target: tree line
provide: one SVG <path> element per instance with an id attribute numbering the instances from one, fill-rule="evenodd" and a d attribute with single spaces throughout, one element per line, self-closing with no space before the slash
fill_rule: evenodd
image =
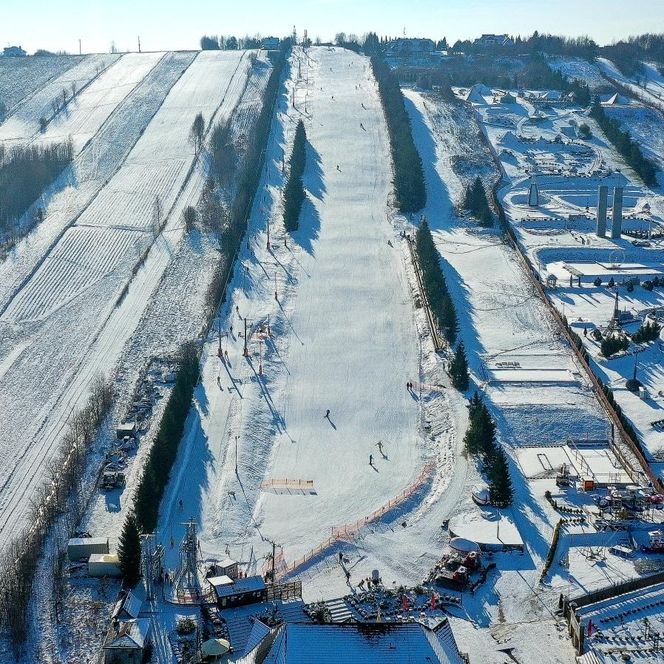
<path id="1" fill-rule="evenodd" d="M 222 35 L 217 36 L 207 35 L 203 35 L 200 39 L 200 44 L 201 50 L 229 50 L 258 49 L 262 47 L 262 38 L 259 34 L 252 37 L 247 35 L 243 37 L 238 37 L 231 35 L 226 36 Z"/>
<path id="2" fill-rule="evenodd" d="M 134 500 L 134 508 L 137 522 L 141 531 L 147 533 L 155 532 L 161 500 L 169 479 L 171 469 L 175 461 L 179 445 L 184 429 L 185 421 L 189 412 L 195 387 L 198 381 L 199 371 L 199 360 L 194 343 L 188 342 L 181 346 L 178 356 L 177 377 L 164 411 L 155 440 L 145 461 L 143 473 L 136 489 Z"/>
<path id="3" fill-rule="evenodd" d="M 440 263 L 441 257 L 437 250 L 427 221 L 423 219 L 417 229 L 415 239 L 415 249 L 422 278 L 422 282 L 426 297 L 437 324 L 450 344 L 454 344 L 456 338 L 458 325 L 456 312 Z"/>
<path id="4" fill-rule="evenodd" d="M 426 192 L 422 162 L 412 136 L 410 120 L 406 111 L 403 95 L 397 78 L 386 63 L 379 56 L 372 56 L 371 61 L 372 69 L 377 82 L 389 133 L 391 151 L 395 174 L 394 183 L 396 192 L 397 204 L 401 212 L 409 213 L 418 211 L 426 205 Z"/>
<path id="5" fill-rule="evenodd" d="M 306 197 L 303 182 L 303 176 L 306 163 L 306 133 L 303 121 L 299 119 L 296 129 L 292 151 L 289 162 L 289 176 L 284 189 L 284 224 L 287 231 L 293 232 L 299 228 L 299 218 L 302 205 Z"/>
<path id="6" fill-rule="evenodd" d="M 51 557 L 54 579 L 61 571 L 62 561 L 58 550 L 74 533 L 83 515 L 94 487 L 82 481 L 88 459 L 88 452 L 113 403 L 112 385 L 99 375 L 91 384 L 90 395 L 84 406 L 70 415 L 60 448 L 55 458 L 47 465 L 44 483 L 35 491 L 26 520 L 29 524 L 20 536 L 9 542 L 0 560 L 0 628 L 6 629 L 17 654 L 27 635 L 29 609 L 38 565 L 43 554 L 46 539 L 53 531 L 56 538 L 55 550 Z"/>
<path id="7" fill-rule="evenodd" d="M 465 191 L 463 203 L 463 208 L 478 219 L 480 226 L 489 227 L 493 225 L 493 217 L 484 186 L 479 176 L 477 176 L 473 183 L 467 186 Z"/>
<path id="8" fill-rule="evenodd" d="M 601 104 L 599 98 L 596 98 L 591 108 L 590 116 L 597 122 L 608 139 L 625 160 L 636 172 L 647 186 L 657 186 L 657 180 L 656 175 L 657 169 L 654 163 L 644 156 L 638 143 L 632 140 L 628 132 L 621 129 L 620 124 L 617 120 L 609 118 Z"/>
<path id="9" fill-rule="evenodd" d="M 499 507 L 506 507 L 512 504 L 513 492 L 506 454 L 501 446 L 495 439 L 496 425 L 477 391 L 469 401 L 469 426 L 464 437 L 464 444 L 466 452 L 481 461 L 488 480 L 491 503 Z"/>
<path id="10" fill-rule="evenodd" d="M 46 145 L 20 146 L 8 150 L 0 143 L 0 227 L 7 232 L 12 226 L 30 207 L 39 197 L 45 188 L 56 179 L 73 159 L 73 147 L 70 140 L 65 142 Z M 37 211 L 37 221 L 41 220 L 41 212 Z"/>
<path id="11" fill-rule="evenodd" d="M 220 231 L 220 243 L 224 259 L 222 266 L 215 274 L 207 296 L 207 301 L 217 306 L 224 295 L 224 286 L 231 279 L 232 259 L 246 230 L 248 218 L 252 208 L 255 195 L 259 184 L 265 156 L 265 146 L 267 145 L 274 108 L 278 97 L 281 79 L 288 64 L 287 55 L 290 49 L 290 40 L 283 40 L 278 54 L 273 62 L 273 68 L 262 96 L 262 104 L 260 113 L 250 133 L 254 138 L 249 143 L 237 176 L 238 186 L 228 212 L 228 220 Z"/>

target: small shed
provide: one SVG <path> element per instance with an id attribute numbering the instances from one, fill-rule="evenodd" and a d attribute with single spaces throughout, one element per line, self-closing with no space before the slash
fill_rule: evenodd
<path id="1" fill-rule="evenodd" d="M 267 598 L 267 588 L 262 576 L 254 576 L 236 580 L 224 575 L 225 576 L 211 577 L 208 580 L 217 598 L 218 603 L 221 608 L 225 608 L 238 606 L 265 601 Z"/>
<path id="2" fill-rule="evenodd" d="M 126 596 L 120 599 L 116 604 L 111 618 L 118 620 L 129 620 L 138 618 L 142 605 L 142 599 L 130 590 Z"/>
<path id="3" fill-rule="evenodd" d="M 87 561 L 92 554 L 109 554 L 109 539 L 101 537 L 92 538 L 91 536 L 85 538 L 73 538 L 69 540 L 67 550 L 69 560 L 73 562 L 78 561 Z"/>
<path id="4" fill-rule="evenodd" d="M 120 623 L 117 632 L 109 638 L 104 647 L 104 664 L 141 664 L 146 649 L 150 643 L 151 629 L 150 619 L 137 619 Z"/>
<path id="5" fill-rule="evenodd" d="M 122 574 L 119 559 L 117 554 L 91 554 L 88 560 L 88 575 L 92 577 L 120 577 Z"/>
<path id="6" fill-rule="evenodd" d="M 126 422 L 117 426 L 116 431 L 116 435 L 117 439 L 121 440 L 126 437 L 135 438 L 136 436 L 137 427 L 136 422 Z"/>
<path id="7" fill-rule="evenodd" d="M 546 284 L 547 288 L 552 289 L 556 288 L 557 284 L 557 280 L 558 280 L 556 275 L 552 273 L 550 273 L 546 278 Z"/>
<path id="8" fill-rule="evenodd" d="M 226 576 L 233 580 L 238 579 L 239 573 L 238 562 L 230 558 L 226 558 L 216 563 L 217 574 L 220 576 Z"/>

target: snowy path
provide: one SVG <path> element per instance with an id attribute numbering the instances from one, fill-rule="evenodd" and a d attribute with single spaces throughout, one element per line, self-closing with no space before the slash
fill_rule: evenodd
<path id="1" fill-rule="evenodd" d="M 11 414 L 0 423 L 0 427 L 11 427 L 11 432 L 3 430 L 2 439 L 13 444 L 2 449 L 5 464 L 1 477 L 3 483 L 0 498 L 2 517 L 0 528 L 5 540 L 21 526 L 32 488 L 40 482 L 43 470 L 55 450 L 69 413 L 84 402 L 91 379 L 99 372 L 112 373 L 124 345 L 133 332 L 182 235 L 181 213 L 185 206 L 198 200 L 205 174 L 195 162 L 188 136 L 193 117 L 200 110 L 207 117 L 229 115 L 242 92 L 249 69 L 249 61 L 244 52 L 200 54 L 174 87 L 108 187 L 129 168 L 135 174 L 141 169 L 144 180 L 136 179 L 134 193 L 152 201 L 157 194 L 163 197 L 164 213 L 169 215 L 164 231 L 153 244 L 143 267 L 132 280 L 131 270 L 136 260 L 136 248 L 117 252 L 117 247 L 129 231 L 106 227 L 86 228 L 89 233 L 97 232 L 97 242 L 90 240 L 77 266 L 86 273 L 74 291 L 65 274 L 77 260 L 76 247 L 67 237 L 84 228 L 80 222 L 64 234 L 49 257 L 21 291 L 5 313 L 7 322 L 32 334 L 31 341 L 2 377 L 2 411 Z M 100 276 L 96 266 L 110 245 L 114 259 L 107 262 Z M 44 320 L 40 324 L 19 322 L 37 310 Z M 143 237 L 144 217 L 134 221 L 136 242 Z M 121 305 L 115 306 L 118 293 L 131 278 L 131 285 Z M 173 162 L 178 162 L 178 177 L 170 180 L 163 177 Z M 106 215 L 112 215 L 116 196 L 107 197 Z M 163 159 L 147 161 L 147 156 L 160 153 Z M 102 238 L 108 238 L 108 245 L 102 245 Z M 20 445 L 14 444 L 17 431 Z M 54 294 L 61 299 L 53 304 Z"/>
<path id="2" fill-rule="evenodd" d="M 331 529 L 364 517 L 403 490 L 420 472 L 430 451 L 419 432 L 420 403 L 404 389 L 407 380 L 419 380 L 418 337 L 408 281 L 387 206 L 391 188 L 391 170 L 385 122 L 368 60 L 341 49 L 310 49 L 308 61 L 298 50 L 292 63 L 294 78 L 301 69 L 295 92 L 297 110 L 285 107 L 292 90 L 283 98 L 268 150 L 268 167 L 250 224 L 251 251 L 244 246 L 231 300 L 223 308 L 223 331 L 233 333 L 221 343 L 230 354 L 227 370 L 216 356 L 217 340 L 211 338 L 204 351 L 203 383 L 197 391 L 197 410 L 191 414 L 162 514 L 160 535 L 165 543 L 181 534 L 180 522 L 190 514 L 202 522 L 202 553 L 221 556 L 229 544 L 229 552 L 258 572 L 274 538 L 290 562 L 329 536 Z M 309 194 L 298 231 L 285 249 L 281 235 L 278 189 L 283 182 L 279 167 L 282 153 L 305 106 L 309 115 L 304 117 L 310 144 L 305 181 Z M 234 308 L 249 319 L 250 328 L 264 324 L 269 314 L 273 338 L 262 344 L 264 376 L 259 377 L 259 340 L 252 336 L 249 360 L 242 358 L 242 339 L 236 336 L 243 324 Z M 259 488 L 263 480 L 284 479 L 312 481 L 315 493 Z M 265 251 L 265 211 L 271 215 L 274 255 Z M 382 457 L 376 444 L 382 439 L 386 458 Z M 184 501 L 184 515 L 176 507 L 179 498 Z M 276 273 L 279 302 L 274 299 Z M 235 476 L 236 435 L 238 472 Z M 176 564 L 173 549 L 168 563 Z"/>

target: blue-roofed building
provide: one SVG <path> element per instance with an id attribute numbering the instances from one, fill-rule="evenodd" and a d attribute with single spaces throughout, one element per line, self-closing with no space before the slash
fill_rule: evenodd
<path id="1" fill-rule="evenodd" d="M 301 600 L 285 601 L 272 601 L 235 607 L 222 610 L 218 613 L 226 625 L 229 640 L 235 653 L 248 653 L 255 648 L 265 635 L 264 628 L 270 631 L 270 625 L 292 622 L 300 623 L 310 621 L 304 610 L 304 604 Z"/>
<path id="2" fill-rule="evenodd" d="M 468 664 L 469 659 L 459 651 L 448 620 L 443 619 L 434 628 L 418 623 L 357 623 L 307 624 L 291 623 L 285 624 L 273 631 L 250 653 L 241 659 L 238 664 L 289 664 L 390 664 L 418 663 L 425 664 Z"/>
<path id="3" fill-rule="evenodd" d="M 265 583 L 261 576 L 254 576 L 232 580 L 229 576 L 223 575 L 221 576 L 211 577 L 207 579 L 215 594 L 220 608 L 225 608 L 245 605 L 246 604 L 262 602 L 266 600 L 267 596 L 267 588 Z"/>

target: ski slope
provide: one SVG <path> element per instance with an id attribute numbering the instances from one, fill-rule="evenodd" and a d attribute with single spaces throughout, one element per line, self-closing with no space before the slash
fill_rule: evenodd
<path id="1" fill-rule="evenodd" d="M 193 516 L 201 523 L 201 544 L 204 555 L 221 556 L 226 550 L 259 573 L 274 540 L 289 563 L 330 536 L 331 529 L 363 518 L 405 489 L 421 472 L 428 451 L 418 426 L 421 410 L 417 395 L 408 393 L 405 382 L 419 378 L 418 334 L 401 252 L 392 244 L 396 234 L 391 223 L 390 197 L 392 172 L 384 117 L 368 60 L 343 49 L 316 48 L 295 52 L 291 66 L 293 79 L 281 101 L 268 148 L 268 164 L 250 222 L 250 247 L 243 245 L 230 300 L 221 311 L 222 346 L 230 355 L 225 366 L 219 361 L 214 334 L 206 345 L 196 410 L 191 414 L 169 491 L 164 502 L 159 535 L 165 543 L 181 534 L 183 516 Z M 281 152 L 288 154 L 296 122 L 302 117 L 309 137 L 305 183 L 308 193 L 299 229 L 284 247 L 279 189 L 283 184 Z M 313 491 L 278 491 L 261 483 L 285 478 L 312 482 Z M 242 358 L 244 320 L 246 316 L 251 335 L 248 358 Z M 265 215 L 271 218 L 273 253 L 266 250 Z M 261 342 L 258 332 L 269 317 L 272 337 Z M 175 565 L 175 552 L 168 547 L 170 567 Z M 297 107 L 287 106 L 292 94 Z M 384 458 L 376 444 L 383 442 Z M 183 500 L 183 515 L 176 505 Z"/>
<path id="2" fill-rule="evenodd" d="M 116 173 L 94 198 L 94 204 L 107 206 L 98 214 L 91 204 L 57 240 L 0 317 L 9 339 L 1 346 L 9 351 L 20 341 L 21 352 L 12 354 L 0 380 L 0 410 L 7 415 L 0 421 L 2 470 L 0 474 L 0 531 L 5 542 L 22 526 L 32 488 L 41 481 L 43 469 L 56 449 L 70 412 L 84 403 L 89 384 L 100 371 L 110 375 L 182 237 L 181 212 L 187 204 L 196 204 L 206 177 L 187 140 L 195 113 L 201 111 L 207 119 L 229 115 L 238 100 L 250 71 L 248 55 L 244 52 L 201 53 L 175 83 L 145 130 Z M 151 202 L 131 214 L 141 214 L 160 195 L 167 224 L 155 241 L 151 233 L 145 233 L 146 219 L 123 218 L 123 228 L 104 220 L 113 219 L 119 182 L 137 199 Z M 132 275 L 139 254 L 150 248 L 142 268 Z M 118 294 L 131 282 L 124 298 L 118 303 Z M 123 170 L 128 169 L 133 177 L 127 178 Z"/>

